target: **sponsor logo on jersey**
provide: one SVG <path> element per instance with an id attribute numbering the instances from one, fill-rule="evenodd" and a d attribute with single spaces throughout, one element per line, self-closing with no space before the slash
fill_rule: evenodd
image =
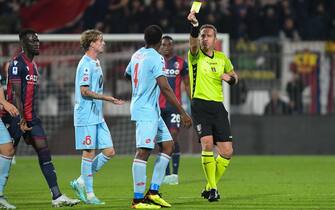
<path id="1" fill-rule="evenodd" d="M 171 77 L 175 77 L 175 76 L 180 74 L 180 70 L 178 69 L 166 69 L 165 67 L 164 71 L 165 75 L 169 77 L 170 76 Z"/>
<path id="2" fill-rule="evenodd" d="M 27 74 L 25 78 L 28 84 L 37 84 L 38 80 L 38 75 L 31 75 Z"/>
<path id="3" fill-rule="evenodd" d="M 134 55 L 134 58 L 140 60 L 141 60 L 146 56 L 142 55 L 144 54 L 138 53 Z"/>
<path id="4" fill-rule="evenodd" d="M 151 142 L 151 139 L 149 138 L 145 140 L 145 143 L 148 144 Z"/>

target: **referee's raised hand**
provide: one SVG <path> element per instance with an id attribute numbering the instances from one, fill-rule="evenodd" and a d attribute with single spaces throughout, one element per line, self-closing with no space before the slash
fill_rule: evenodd
<path id="1" fill-rule="evenodd" d="M 180 119 L 181 117 L 181 122 L 182 126 L 186 127 L 188 128 L 192 126 L 192 120 L 190 116 L 185 112 L 182 114 L 181 113 Z"/>
<path id="2" fill-rule="evenodd" d="M 198 26 L 199 24 L 199 23 L 195 15 L 195 11 L 191 11 L 187 17 L 187 18 L 193 26 Z"/>

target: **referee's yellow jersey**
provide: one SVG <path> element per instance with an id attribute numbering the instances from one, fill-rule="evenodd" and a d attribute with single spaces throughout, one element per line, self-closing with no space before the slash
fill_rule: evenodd
<path id="1" fill-rule="evenodd" d="M 213 56 L 211 57 L 207 56 L 200 48 L 197 55 L 193 56 L 189 50 L 188 55 L 189 75 L 190 81 L 190 85 L 191 97 L 205 100 L 209 101 L 213 101 L 222 102 L 224 98 L 223 95 L 221 75 L 233 71 L 233 67 L 231 62 L 223 52 L 217 51 L 213 51 Z"/>

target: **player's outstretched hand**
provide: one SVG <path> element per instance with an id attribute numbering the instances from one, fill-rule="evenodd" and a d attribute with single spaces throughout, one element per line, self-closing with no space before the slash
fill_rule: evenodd
<path id="1" fill-rule="evenodd" d="M 19 112 L 17 108 L 12 104 L 7 102 L 8 103 L 4 103 L 3 106 L 3 108 L 13 117 L 18 116 L 19 114 Z"/>
<path id="2" fill-rule="evenodd" d="M 32 127 L 28 127 L 26 120 L 23 118 L 22 117 L 19 123 L 20 129 L 24 134 L 27 130 L 28 131 L 32 130 Z"/>
<path id="3" fill-rule="evenodd" d="M 188 16 L 187 18 L 190 22 L 191 24 L 195 26 L 198 25 L 198 21 L 195 15 L 195 11 L 191 11 Z"/>
<path id="4" fill-rule="evenodd" d="M 185 112 L 182 114 L 181 115 L 181 123 L 183 126 L 188 128 L 191 127 L 192 123 L 192 120 L 190 116 Z"/>
<path id="5" fill-rule="evenodd" d="M 106 101 L 112 102 L 114 104 L 119 105 L 123 105 L 125 102 L 123 100 L 115 98 L 111 96 L 107 96 Z"/>

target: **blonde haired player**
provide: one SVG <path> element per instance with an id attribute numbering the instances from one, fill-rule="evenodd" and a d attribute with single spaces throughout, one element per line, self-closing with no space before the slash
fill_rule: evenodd
<path id="1" fill-rule="evenodd" d="M 111 135 L 103 116 L 103 106 L 102 101 L 106 101 L 111 102 L 117 105 L 122 105 L 124 101 L 103 94 L 103 78 L 102 69 L 98 57 L 104 51 L 105 45 L 103 38 L 103 34 L 97 30 L 88 30 L 82 33 L 80 43 L 85 53 L 79 63 L 77 69 L 75 83 L 75 95 L 74 118 L 76 149 L 82 151 L 81 176 L 70 183 L 71 186 L 75 191 L 78 197 L 85 203 L 93 205 L 101 205 L 106 204 L 95 196 L 93 188 L 93 174 L 97 173 L 115 154 Z M 95 156 L 95 149 L 100 149 L 103 151 Z"/>

